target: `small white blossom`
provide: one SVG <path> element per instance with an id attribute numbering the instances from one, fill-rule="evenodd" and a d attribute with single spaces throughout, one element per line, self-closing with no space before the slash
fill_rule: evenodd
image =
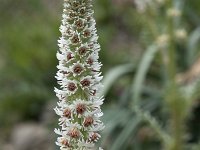
<path id="1" fill-rule="evenodd" d="M 183 40 L 187 37 L 187 33 L 185 29 L 178 29 L 175 31 L 175 35 L 178 40 Z"/>
<path id="2" fill-rule="evenodd" d="M 148 5 L 152 3 L 152 0 L 136 0 L 133 2 L 135 2 L 137 9 L 140 13 L 141 13 L 145 12 Z"/>
<path id="3" fill-rule="evenodd" d="M 167 46 L 169 41 L 169 35 L 165 34 L 161 34 L 163 35 L 158 36 L 156 40 L 156 45 L 157 43 L 158 47 L 163 48 Z"/>
<path id="4" fill-rule="evenodd" d="M 177 17 L 181 16 L 181 11 L 179 9 L 175 8 L 171 8 L 167 10 L 167 15 L 170 17 Z"/>
<path id="5" fill-rule="evenodd" d="M 156 0 L 156 2 L 160 5 L 162 5 L 166 3 L 166 0 Z"/>

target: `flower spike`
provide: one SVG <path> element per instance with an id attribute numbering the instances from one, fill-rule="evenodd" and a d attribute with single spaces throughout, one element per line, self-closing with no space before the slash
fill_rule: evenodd
<path id="1" fill-rule="evenodd" d="M 103 115 L 99 106 L 103 104 L 103 98 L 98 96 L 102 86 L 101 82 L 102 78 L 100 70 L 102 64 L 98 61 L 99 57 L 98 53 L 100 49 L 100 46 L 97 41 L 98 38 L 93 15 L 94 11 L 93 10 L 92 0 L 64 0 L 64 6 L 62 18 L 62 23 L 60 27 L 61 36 L 58 42 L 59 50 L 57 53 L 57 58 L 59 61 L 58 70 L 56 77 L 61 89 L 55 88 L 56 95 L 59 99 L 58 106 L 54 109 L 56 114 L 60 116 L 59 121 L 60 129 L 55 129 L 55 133 L 59 135 L 56 143 L 60 148 L 62 150 L 93 150 L 97 149 L 95 144 L 101 136 L 100 136 L 99 132 L 105 127 L 99 118 Z"/>

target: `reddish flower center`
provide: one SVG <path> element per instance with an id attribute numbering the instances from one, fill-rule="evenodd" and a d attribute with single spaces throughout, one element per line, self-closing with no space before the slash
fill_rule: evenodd
<path id="1" fill-rule="evenodd" d="M 90 117 L 86 117 L 84 123 L 83 123 L 85 127 L 87 127 L 93 124 L 94 120 L 93 121 L 93 117 L 89 116 Z"/>
<path id="2" fill-rule="evenodd" d="M 69 136 L 73 138 L 78 138 L 80 135 L 80 133 L 78 129 L 76 128 L 72 128 L 68 133 Z"/>
<path id="3" fill-rule="evenodd" d="M 68 35 L 69 37 L 72 33 L 72 32 L 70 28 L 69 27 L 66 31 L 66 32 Z"/>
<path id="4" fill-rule="evenodd" d="M 75 84 L 76 83 L 70 82 L 67 87 L 67 88 L 69 91 L 73 91 L 77 88 Z"/>
<path id="5" fill-rule="evenodd" d="M 75 15 L 72 11 L 70 14 L 69 12 L 69 17 L 71 18 L 75 17 Z"/>
<path id="6" fill-rule="evenodd" d="M 71 118 L 71 110 L 69 109 L 65 109 L 63 113 L 63 115 L 67 118 Z"/>
<path id="7" fill-rule="evenodd" d="M 89 37 L 91 33 L 90 30 L 86 29 L 88 30 L 85 30 L 83 35 L 85 36 L 83 37 Z"/>
<path id="8" fill-rule="evenodd" d="M 84 88 L 86 86 L 90 86 L 90 81 L 87 79 L 85 79 L 81 81 L 81 84 Z"/>
<path id="9" fill-rule="evenodd" d="M 69 59 L 73 58 L 72 55 L 73 54 L 69 52 L 67 55 L 67 60 L 71 60 Z"/>
<path id="10" fill-rule="evenodd" d="M 69 143 L 68 140 L 64 139 L 61 141 L 61 144 L 67 147 L 69 147 Z"/>
<path id="11" fill-rule="evenodd" d="M 92 58 L 88 58 L 87 63 L 87 64 L 92 65 L 93 63 L 94 62 Z"/>
<path id="12" fill-rule="evenodd" d="M 74 35 L 71 40 L 72 43 L 75 44 L 79 43 L 79 39 L 78 35 Z"/>
<path id="13" fill-rule="evenodd" d="M 78 114 L 83 114 L 85 112 L 86 108 L 85 104 L 78 104 L 76 108 L 77 115 Z"/>
<path id="14" fill-rule="evenodd" d="M 75 22 L 75 24 L 77 27 L 78 28 L 83 28 L 84 25 L 82 20 L 79 20 Z"/>
<path id="15" fill-rule="evenodd" d="M 98 138 L 98 134 L 97 133 L 93 133 L 90 139 L 92 140 L 90 141 L 94 141 L 93 142 L 97 140 Z"/>
<path id="16" fill-rule="evenodd" d="M 84 45 L 82 48 L 81 46 L 78 50 L 78 52 L 80 55 L 84 55 L 86 53 L 87 49 Z"/>
<path id="17" fill-rule="evenodd" d="M 81 11 L 79 11 L 81 15 L 84 15 L 85 13 L 85 9 L 83 8 L 81 9 L 79 10 Z"/>
<path id="18" fill-rule="evenodd" d="M 73 7 L 77 8 L 79 5 L 79 3 L 78 2 L 74 2 L 72 3 Z"/>
<path id="19" fill-rule="evenodd" d="M 76 65 L 73 70 L 75 72 L 73 73 L 80 74 L 81 73 L 83 69 L 81 65 Z"/>

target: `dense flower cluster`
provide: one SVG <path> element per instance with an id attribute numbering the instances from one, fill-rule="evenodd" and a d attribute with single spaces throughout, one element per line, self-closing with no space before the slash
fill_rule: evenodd
<path id="1" fill-rule="evenodd" d="M 103 129 L 104 127 L 103 123 L 99 120 L 102 115 L 100 107 L 102 105 L 103 101 L 102 97 L 99 97 L 98 94 L 102 87 L 100 82 L 102 78 L 100 71 L 101 65 L 98 61 L 99 56 L 98 55 L 100 48 L 99 44 L 97 42 L 98 37 L 96 33 L 95 22 L 93 17 L 92 0 L 64 0 L 64 7 L 62 23 L 60 30 L 62 35 L 60 39 L 58 40 L 59 44 L 59 50 L 57 54 L 57 57 L 59 61 L 57 76 L 56 77 L 61 88 L 59 89 L 55 88 L 56 95 L 59 99 L 58 105 L 55 109 L 55 112 L 60 116 L 59 120 L 59 124 L 61 129 L 55 129 L 55 131 L 59 136 L 57 140 L 56 144 L 59 145 L 61 150 L 91 150 L 95 149 L 95 143 L 100 137 L 99 131 Z"/>

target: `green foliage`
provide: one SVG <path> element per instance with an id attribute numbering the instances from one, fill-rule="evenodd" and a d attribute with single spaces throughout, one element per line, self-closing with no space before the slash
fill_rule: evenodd
<path id="1" fill-rule="evenodd" d="M 140 100 L 139 96 L 141 95 L 142 90 L 142 86 L 144 81 L 150 65 L 151 65 L 152 62 L 154 58 L 156 53 L 158 50 L 157 46 L 153 45 L 149 47 L 145 52 L 144 56 L 142 58 L 141 62 L 138 67 L 138 69 L 136 73 L 134 81 L 132 86 L 133 92 L 134 105 L 136 106 L 138 105 L 138 101 Z"/>
<path id="2" fill-rule="evenodd" d="M 54 97 L 54 93 L 52 93 L 55 82 L 54 77 L 56 69 L 56 60 L 55 53 L 57 48 L 56 43 L 58 32 L 54 29 L 58 27 L 57 18 L 53 19 L 50 14 L 47 18 L 45 12 L 42 7 L 40 1 L 14 1 L 16 2 L 8 1 L 2 1 L 0 10 L 4 21 L 1 21 L 0 34 L 1 45 L 0 46 L 1 59 L 0 70 L 0 85 L 1 83 L 0 92 L 0 111 L 1 113 L 0 118 L 1 122 L 0 125 L 1 127 L 13 125 L 13 123 L 25 120 L 36 120 L 40 119 L 45 103 Z M 9 7 L 12 6 L 12 9 Z"/>
<path id="3" fill-rule="evenodd" d="M 188 66 L 192 65 L 197 58 L 197 57 L 199 54 L 198 47 L 199 49 L 200 34 L 200 27 L 198 27 L 193 31 L 192 32 L 189 36 L 188 39 L 187 47 L 188 49 L 187 53 L 188 57 L 187 62 L 188 62 Z"/>
<path id="4" fill-rule="evenodd" d="M 193 64 L 197 62 L 199 50 L 199 26 L 194 26 L 193 22 L 188 22 L 187 26 L 192 30 L 191 34 L 188 34 L 188 38 L 183 40 L 182 43 L 176 39 L 175 34 L 176 30 L 184 27 L 183 21 L 192 19 L 187 17 L 193 13 L 191 9 L 189 14 L 186 10 L 184 18 L 177 18 L 173 21 L 165 15 L 167 11 L 174 6 L 182 10 L 184 8 L 189 9 L 192 4 L 185 6 L 183 1 L 173 1 L 169 0 L 166 5 L 159 6 L 158 8 L 153 8 L 152 4 L 147 7 L 147 11 L 142 14 L 133 14 L 132 16 L 140 15 L 139 22 L 143 27 L 141 37 L 141 47 L 146 49 L 141 59 L 134 62 L 136 67 L 132 69 L 131 73 L 133 73 L 133 84 L 127 84 L 122 93 L 118 99 L 118 103 L 113 105 L 118 109 L 119 113 L 109 108 L 109 114 L 115 114 L 119 115 L 117 121 L 112 115 L 108 115 L 105 120 L 108 125 L 112 124 L 112 128 L 107 127 L 105 131 L 110 130 L 104 137 L 110 137 L 103 140 L 103 143 L 108 142 L 105 146 L 108 149 L 134 149 L 138 150 L 143 149 L 162 149 L 159 147 L 153 148 L 152 141 L 151 141 L 146 148 L 142 145 L 147 141 L 141 140 L 138 135 L 140 132 L 142 124 L 145 123 L 150 127 L 156 136 L 151 136 L 152 139 L 158 139 L 163 148 L 167 150 L 181 150 L 186 147 L 186 149 L 198 149 L 198 147 L 195 143 L 199 137 L 199 133 L 192 133 L 190 129 L 191 115 L 194 115 L 193 106 L 199 98 L 198 94 L 199 89 L 198 74 L 188 83 L 182 80 L 181 83 L 177 83 L 179 79 L 179 71 L 191 70 Z M 127 74 L 126 78 L 131 78 L 130 73 L 124 68 L 116 74 L 114 69 L 107 74 L 106 73 L 104 80 L 105 89 L 104 93 L 110 93 L 109 90 L 113 85 L 117 86 L 116 84 L 123 76 Z M 170 41 L 166 41 L 168 45 L 158 45 L 166 43 L 160 43 L 160 36 L 169 34 Z M 124 108 L 131 113 L 130 117 L 121 119 L 120 113 Z M 189 144 L 190 139 L 184 139 L 188 133 L 191 139 L 194 137 L 198 137 L 193 140 L 194 144 Z M 119 122 L 123 119 L 126 118 L 126 126 L 122 126 Z M 143 134 L 148 136 L 149 131 Z M 188 75 L 185 72 L 182 77 Z M 182 60 L 184 56 L 187 61 Z M 148 46 L 153 44 L 156 46 Z M 124 104 L 120 102 L 124 100 Z M 188 122 L 186 126 L 185 122 Z M 187 44 L 182 44 L 184 42 Z"/>

